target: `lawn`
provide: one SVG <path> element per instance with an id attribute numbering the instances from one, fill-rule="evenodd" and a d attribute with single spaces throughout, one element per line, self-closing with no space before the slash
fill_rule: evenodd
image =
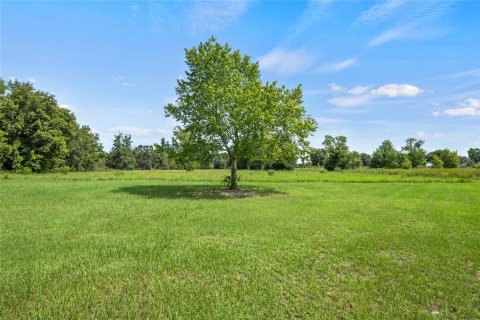
<path id="1" fill-rule="evenodd" d="M 177 319 L 382 318 L 446 318 L 479 319 L 480 313 L 480 170 L 426 170 L 324 172 L 313 170 L 276 173 L 240 171 L 242 191 L 234 193 L 221 190 L 221 179 L 227 171 L 195 171 L 187 173 L 178 171 L 112 172 L 33 175 L 1 174 L 0 186 L 0 317 L 5 319 L 20 318 L 173 318 Z"/>

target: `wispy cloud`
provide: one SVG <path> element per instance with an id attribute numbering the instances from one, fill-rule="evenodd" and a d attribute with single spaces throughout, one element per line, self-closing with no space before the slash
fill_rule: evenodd
<path id="1" fill-rule="evenodd" d="M 370 88 L 370 86 L 356 86 L 349 90 L 348 91 L 349 94 L 357 95 L 364 94 L 368 92 Z"/>
<path id="2" fill-rule="evenodd" d="M 329 86 L 330 90 L 336 93 L 346 92 L 344 91 L 347 90 L 343 87 L 335 83 L 330 83 Z"/>
<path id="3" fill-rule="evenodd" d="M 385 31 L 373 38 L 369 42 L 369 46 L 374 47 L 381 45 L 394 40 L 403 39 L 407 39 L 414 36 L 415 32 L 415 28 L 419 23 L 407 23 L 409 24 L 399 26 L 389 29 Z"/>
<path id="4" fill-rule="evenodd" d="M 404 5 L 407 1 L 399 0 L 392 0 L 372 7 L 361 15 L 357 21 L 360 22 L 369 22 L 385 20 L 386 27 L 384 31 L 379 33 L 370 40 L 368 44 L 371 47 L 379 46 L 395 40 L 417 40 L 430 38 L 442 35 L 446 33 L 446 29 L 439 19 L 448 14 L 454 1 L 441 1 L 437 0 L 427 1 L 409 1 L 408 5 Z"/>
<path id="5" fill-rule="evenodd" d="M 312 55 L 304 49 L 298 49 L 289 51 L 281 48 L 277 48 L 263 56 L 259 58 L 259 62 L 260 66 L 263 70 L 267 70 L 272 71 L 279 74 L 288 75 L 299 73 L 309 68 L 312 64 L 314 59 Z"/>
<path id="6" fill-rule="evenodd" d="M 119 76 L 115 76 L 113 79 L 114 83 L 116 83 L 126 87 L 128 87 L 132 86 L 127 80 L 125 76 L 121 76 L 121 75 Z"/>
<path id="7" fill-rule="evenodd" d="M 336 72 L 344 70 L 353 66 L 356 62 L 356 58 L 352 58 L 329 64 L 327 64 L 323 65 L 318 68 L 317 67 L 317 72 L 321 73 L 330 72 Z"/>
<path id="8" fill-rule="evenodd" d="M 241 17 L 247 11 L 251 1 L 245 0 L 194 1 L 176 1 L 148 0 L 147 5 L 148 14 L 150 25 L 153 31 L 159 32 L 163 32 L 171 30 L 186 30 L 196 34 L 204 32 L 216 32 L 229 26 Z M 138 19 L 138 5 L 131 8 L 134 19 Z M 184 16 L 184 19 L 179 18 Z"/>
<path id="9" fill-rule="evenodd" d="M 306 6 L 306 7 L 302 14 L 301 14 L 292 28 L 290 32 L 290 37 L 296 36 L 308 30 L 309 28 L 327 15 L 327 10 L 326 12 L 327 6 L 333 1 L 329 0 L 310 0 Z"/>
<path id="10" fill-rule="evenodd" d="M 230 25 L 246 12 L 250 1 L 239 1 L 235 0 L 233 1 L 205 1 L 193 2 L 193 6 L 190 14 L 191 20 L 191 27 L 195 33 L 204 32 L 216 32 Z"/>
<path id="11" fill-rule="evenodd" d="M 340 107 L 353 107 L 367 104 L 369 102 L 373 99 L 373 95 L 363 95 L 359 96 L 349 96 L 330 98 L 332 99 L 326 100 L 331 104 Z"/>
<path id="12" fill-rule="evenodd" d="M 384 19 L 390 16 L 402 6 L 407 1 L 403 0 L 390 0 L 374 5 L 367 10 L 362 13 L 356 21 L 360 23 L 365 23 L 376 22 Z"/>
<path id="13" fill-rule="evenodd" d="M 444 110 L 441 112 L 434 112 L 433 115 L 438 116 L 439 114 L 443 114 L 449 116 L 480 116 L 480 99 L 470 98 L 464 101 L 459 103 L 455 106 L 451 108 Z"/>

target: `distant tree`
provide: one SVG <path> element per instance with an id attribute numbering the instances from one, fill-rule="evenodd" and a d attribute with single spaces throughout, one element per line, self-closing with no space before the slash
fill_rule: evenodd
<path id="1" fill-rule="evenodd" d="M 177 96 L 176 102 L 165 106 L 166 116 L 171 116 L 182 125 L 176 129 L 177 134 L 185 135 L 184 139 L 178 139 L 176 148 L 183 148 L 179 144 L 187 143 L 192 152 L 198 153 L 203 157 L 209 157 L 225 151 L 230 159 L 231 174 L 229 189 L 238 189 L 237 165 L 240 159 L 258 159 L 267 163 L 304 155 L 308 148 L 307 138 L 317 127 L 314 119 L 306 115 L 302 102 L 302 91 L 300 86 L 292 90 L 277 86 L 276 82 L 263 84 L 260 79 L 259 63 L 252 63 L 249 56 L 241 55 L 239 51 L 233 51 L 228 45 L 222 45 L 211 37 L 207 42 L 186 51 L 186 63 L 189 69 L 185 79 L 178 79 L 176 88 Z"/>
<path id="2" fill-rule="evenodd" d="M 396 150 L 390 140 L 386 140 L 372 153 L 371 167 L 376 168 L 402 168 L 407 169 L 412 168 L 412 163 L 408 156 L 408 155 Z"/>
<path id="3" fill-rule="evenodd" d="M 136 159 L 135 154 L 133 150 L 132 141 L 131 135 L 127 134 L 120 133 L 114 136 L 113 144 L 112 148 L 108 157 L 108 161 L 107 165 L 113 169 L 126 170 L 131 170 L 136 168 Z"/>
<path id="4" fill-rule="evenodd" d="M 443 164 L 444 164 L 440 157 L 434 154 L 431 158 L 431 163 L 433 168 L 443 168 Z"/>
<path id="5" fill-rule="evenodd" d="M 323 144 L 325 151 L 326 155 L 326 159 L 324 165 L 325 169 L 329 170 L 333 170 L 336 168 L 346 169 L 349 159 L 349 149 L 347 145 L 347 138 L 344 136 L 340 136 L 334 137 L 326 134 Z"/>
<path id="6" fill-rule="evenodd" d="M 371 166 L 374 168 L 399 168 L 398 159 L 398 151 L 394 147 L 390 140 L 386 140 L 372 153 Z"/>
<path id="7" fill-rule="evenodd" d="M 476 163 L 480 162 L 480 148 L 470 148 L 468 151 L 468 157 L 475 163 Z"/>
<path id="8" fill-rule="evenodd" d="M 326 150 L 322 148 L 317 148 L 319 149 L 312 149 L 310 156 L 310 161 L 311 159 L 312 166 L 324 166 L 327 158 L 327 154 Z"/>
<path id="9" fill-rule="evenodd" d="M 348 169 L 355 169 L 360 167 L 361 165 L 362 167 L 362 159 L 360 154 L 356 151 L 353 151 L 349 153 L 348 157 L 348 161 L 346 167 Z"/>
<path id="10" fill-rule="evenodd" d="M 361 153 L 360 156 L 362 161 L 362 165 L 368 167 L 370 166 L 372 158 L 372 156 L 366 153 Z"/>
<path id="11" fill-rule="evenodd" d="M 141 170 L 147 170 L 154 169 L 159 167 L 160 160 L 158 154 L 154 152 L 154 147 L 149 145 L 138 145 L 133 149 L 135 156 L 136 163 L 136 167 Z"/>
<path id="12" fill-rule="evenodd" d="M 448 149 L 440 149 L 432 152 L 428 154 L 427 158 L 431 163 L 434 155 L 435 155 L 439 157 L 443 162 L 443 167 L 446 168 L 455 168 L 459 167 L 460 163 L 460 160 L 458 155 L 456 151 L 451 151 Z"/>
<path id="13" fill-rule="evenodd" d="M 79 171 L 89 171 L 101 168 L 105 165 L 105 155 L 102 144 L 100 142 L 98 134 L 92 132 L 92 130 L 87 126 L 78 126 L 73 133 L 73 139 L 69 142 L 68 147 L 67 164 L 72 170 Z"/>
<path id="14" fill-rule="evenodd" d="M 159 162 L 155 166 L 156 169 L 170 169 L 177 168 L 175 161 L 175 153 L 173 147 L 165 138 L 161 138 L 160 144 L 154 144 L 155 159 Z"/>
<path id="15" fill-rule="evenodd" d="M 426 151 L 421 147 L 424 143 L 424 141 L 422 140 L 418 140 L 414 138 L 409 138 L 406 140 L 406 144 L 402 149 L 407 155 L 408 158 L 411 163 L 411 166 L 415 168 L 418 167 L 423 167 L 427 164 L 426 157 Z"/>

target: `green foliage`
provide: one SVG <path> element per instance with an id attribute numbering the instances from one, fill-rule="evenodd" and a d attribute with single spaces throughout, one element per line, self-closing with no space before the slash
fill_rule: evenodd
<path id="1" fill-rule="evenodd" d="M 67 159 L 67 163 L 70 168 L 75 171 L 90 171 L 98 169 L 102 169 L 105 165 L 105 159 L 106 155 L 103 151 L 103 147 L 99 140 L 99 136 L 97 133 L 93 133 L 89 126 L 82 126 L 81 127 L 77 127 L 73 134 L 74 136 L 68 145 L 69 149 Z"/>
<path id="2" fill-rule="evenodd" d="M 346 165 L 346 169 L 356 169 L 362 166 L 362 160 L 361 156 L 358 152 L 354 151 L 353 151 L 349 153 L 348 157 L 348 161 Z"/>
<path id="3" fill-rule="evenodd" d="M 172 144 L 171 144 L 164 138 L 162 138 L 160 144 L 154 144 L 154 151 L 156 155 L 157 156 L 155 156 L 158 162 L 158 169 L 172 169 L 177 168 L 177 165 L 175 161 L 175 153 Z"/>
<path id="4" fill-rule="evenodd" d="M 134 151 L 136 162 L 136 168 L 141 170 L 145 170 L 156 169 L 161 168 L 162 160 L 159 153 L 155 152 L 154 147 L 149 145 L 140 145 L 135 147 L 133 151 Z"/>
<path id="5" fill-rule="evenodd" d="M 362 161 L 362 165 L 366 167 L 369 167 L 371 164 L 372 156 L 366 153 L 361 153 L 360 156 Z"/>
<path id="6" fill-rule="evenodd" d="M 371 164 L 371 168 L 388 168 L 392 169 L 397 168 L 403 168 L 405 169 L 412 168 L 412 162 L 407 154 L 397 151 L 389 140 L 385 140 L 374 152 L 372 155 Z"/>
<path id="7" fill-rule="evenodd" d="M 133 150 L 132 143 L 131 135 L 127 134 L 120 133 L 114 136 L 112 149 L 109 154 L 107 164 L 110 168 L 122 170 L 130 170 L 135 169 L 137 164 L 135 154 Z"/>
<path id="8" fill-rule="evenodd" d="M 313 167 L 314 166 L 324 166 L 328 156 L 326 149 L 320 148 L 313 148 L 311 153 L 310 155 L 310 159 Z"/>
<path id="9" fill-rule="evenodd" d="M 54 171 L 65 166 L 69 166 L 75 170 L 90 170 L 101 158 L 102 148 L 98 141 L 98 136 L 93 135 L 88 127 L 80 127 L 72 113 L 66 109 L 59 107 L 54 95 L 44 92 L 35 90 L 31 84 L 14 81 L 6 83 L 0 78 L 0 169 L 12 171 L 23 171 L 42 172 Z"/>
<path id="10" fill-rule="evenodd" d="M 346 169 L 349 162 L 350 155 L 348 146 L 346 145 L 347 139 L 345 136 L 340 136 L 334 137 L 327 134 L 323 142 L 324 149 L 323 153 L 325 156 L 325 160 L 323 165 L 326 169 L 330 171 L 336 168 L 342 169 Z"/>
<path id="11" fill-rule="evenodd" d="M 444 164 L 442 160 L 438 155 L 434 154 L 431 158 L 431 163 L 433 168 L 443 168 Z"/>
<path id="12" fill-rule="evenodd" d="M 451 151 L 448 149 L 440 149 L 432 152 L 428 154 L 427 159 L 432 163 L 433 156 L 435 155 L 439 157 L 443 162 L 443 167 L 446 168 L 458 168 L 460 164 L 460 160 L 458 155 L 456 151 Z"/>
<path id="13" fill-rule="evenodd" d="M 468 157 L 475 163 L 479 163 L 480 161 L 480 148 L 470 148 L 468 151 Z"/>
<path id="14" fill-rule="evenodd" d="M 193 157 L 212 158 L 215 153 L 227 152 L 231 165 L 231 189 L 236 189 L 237 164 L 240 158 L 261 160 L 265 163 L 287 160 L 306 153 L 308 146 L 307 138 L 317 128 L 314 119 L 306 115 L 302 102 L 301 86 L 291 90 L 284 87 L 279 87 L 275 82 L 263 84 L 260 79 L 259 64 L 251 62 L 251 58 L 231 49 L 228 45 L 221 45 L 213 37 L 206 42 L 186 51 L 186 63 L 189 69 L 186 73 L 186 78 L 178 80 L 176 89 L 177 95 L 176 103 L 165 106 L 166 115 L 172 117 L 182 125 L 176 130 L 178 146 L 188 158 L 181 161 L 188 162 Z M 185 143 L 186 147 L 180 146 Z"/>
<path id="15" fill-rule="evenodd" d="M 410 138 L 406 140 L 406 144 L 402 149 L 407 155 L 411 165 L 411 167 L 415 168 L 418 167 L 423 167 L 425 166 L 427 162 L 426 157 L 426 152 L 422 147 L 423 143 L 424 145 L 424 140 L 419 140 L 412 138 Z"/>

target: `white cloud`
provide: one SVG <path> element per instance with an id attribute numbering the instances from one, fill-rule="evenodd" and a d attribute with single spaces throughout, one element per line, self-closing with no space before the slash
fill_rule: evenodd
<path id="1" fill-rule="evenodd" d="M 416 136 L 420 138 L 422 138 L 426 137 L 426 133 L 422 131 L 418 131 L 417 133 L 416 131 Z"/>
<path id="2" fill-rule="evenodd" d="M 433 134 L 433 137 L 438 138 L 442 138 L 446 136 L 444 133 L 441 133 L 437 132 Z"/>
<path id="3" fill-rule="evenodd" d="M 310 67 L 313 61 L 312 55 L 303 49 L 299 49 L 291 51 L 287 51 L 281 48 L 277 48 L 263 56 L 259 58 L 259 62 L 260 66 L 263 70 L 270 70 L 275 72 L 279 74 L 289 75 L 301 72 L 305 70 Z"/>
<path id="4" fill-rule="evenodd" d="M 35 84 L 37 81 L 35 78 L 31 77 L 27 79 L 28 82 L 32 84 Z"/>
<path id="5" fill-rule="evenodd" d="M 384 19 L 388 16 L 395 12 L 398 8 L 402 6 L 405 2 L 404 0 L 389 0 L 379 4 L 374 5 L 367 10 L 362 13 L 358 19 L 358 22 L 365 23 L 369 22 L 373 22 Z"/>
<path id="6" fill-rule="evenodd" d="M 331 90 L 338 93 L 347 91 L 348 95 L 344 95 L 340 97 L 335 97 L 327 100 L 329 103 L 339 107 L 352 107 L 367 104 L 376 98 L 381 96 L 394 97 L 411 97 L 417 95 L 421 92 L 421 88 L 407 84 L 388 84 L 369 91 L 370 86 L 358 86 L 354 87 L 348 91 L 344 88 L 332 83 L 330 86 Z"/>
<path id="7" fill-rule="evenodd" d="M 352 107 L 366 104 L 371 101 L 373 97 L 370 95 L 360 95 L 362 96 L 348 97 L 350 96 L 342 97 L 337 97 L 329 99 L 328 102 L 336 106 L 343 107 Z"/>
<path id="8" fill-rule="evenodd" d="M 480 99 L 470 98 L 469 98 L 453 107 L 445 110 L 441 113 L 449 116 L 480 116 Z"/>
<path id="9" fill-rule="evenodd" d="M 369 86 L 356 86 L 349 90 L 348 91 L 349 94 L 358 95 L 367 93 L 370 88 Z"/>
<path id="10" fill-rule="evenodd" d="M 16 81 L 16 78 L 12 76 L 11 75 L 8 79 L 8 80 L 13 82 Z"/>
<path id="11" fill-rule="evenodd" d="M 333 90 L 331 91 L 338 93 L 346 91 L 344 90 L 346 89 L 334 83 L 330 83 L 329 86 L 330 90 Z"/>
<path id="12" fill-rule="evenodd" d="M 321 66 L 317 69 L 317 72 L 323 73 L 324 72 L 336 72 L 341 71 L 348 68 L 352 66 L 356 63 L 356 58 L 351 58 L 342 61 L 330 64 L 328 64 Z"/>
<path id="13" fill-rule="evenodd" d="M 422 91 L 421 89 L 415 86 L 407 84 L 388 84 L 375 89 L 370 91 L 371 95 L 380 96 L 395 97 L 400 96 L 410 97 L 415 96 L 421 93 Z"/>
<path id="14" fill-rule="evenodd" d="M 369 46 L 374 47 L 381 45 L 394 40 L 402 39 L 406 39 L 411 37 L 415 34 L 417 23 L 409 23 L 407 24 L 398 26 L 387 30 L 370 40 Z"/>
<path id="15" fill-rule="evenodd" d="M 439 111 L 436 111 L 432 112 L 432 115 L 435 116 L 439 116 L 440 114 L 440 112 Z"/>
<path id="16" fill-rule="evenodd" d="M 237 20 L 240 16 L 246 12 L 250 1 L 236 1 L 204 1 L 194 2 L 191 13 L 191 26 L 196 34 L 198 32 L 218 31 L 230 25 Z"/>

